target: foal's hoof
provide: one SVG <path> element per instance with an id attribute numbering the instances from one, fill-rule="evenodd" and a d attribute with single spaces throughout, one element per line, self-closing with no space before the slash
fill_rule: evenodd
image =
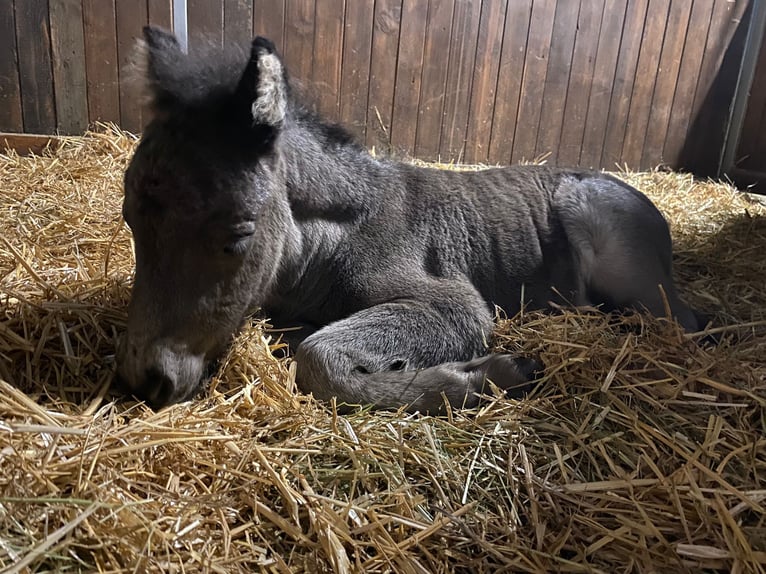
<path id="1" fill-rule="evenodd" d="M 503 390 L 509 398 L 522 398 L 532 391 L 544 368 L 541 362 L 531 358 L 521 357 L 514 357 L 508 354 L 493 354 L 488 357 L 487 361 L 483 366 L 486 379 L 491 381 L 499 388 Z"/>

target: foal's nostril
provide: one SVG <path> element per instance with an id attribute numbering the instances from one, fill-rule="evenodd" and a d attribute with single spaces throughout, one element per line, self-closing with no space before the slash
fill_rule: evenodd
<path id="1" fill-rule="evenodd" d="M 146 400 L 148 404 L 154 408 L 159 408 L 168 404 L 175 391 L 176 385 L 174 380 L 167 374 L 156 367 L 151 367 L 146 370 L 144 383 L 141 389 L 141 396 Z"/>

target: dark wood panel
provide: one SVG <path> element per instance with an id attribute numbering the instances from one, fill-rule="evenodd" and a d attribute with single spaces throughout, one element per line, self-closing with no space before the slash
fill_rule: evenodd
<path id="1" fill-rule="evenodd" d="M 9 132 L 23 132 L 23 121 L 21 105 L 21 96 L 19 76 L 19 71 L 16 63 L 18 56 L 16 40 L 14 5 L 13 1 L 7 1 L 0 4 L 0 131 Z"/>
<path id="2" fill-rule="evenodd" d="M 120 123 L 120 99 L 115 5 L 113 0 L 83 0 L 83 17 L 85 32 L 85 56 L 89 118 L 90 122 L 98 121 Z"/>
<path id="3" fill-rule="evenodd" d="M 563 122 L 577 27 L 573 25 L 578 19 L 580 3 L 574 0 L 563 2 L 557 2 L 542 105 L 535 155 L 539 157 L 547 155 L 547 161 L 553 164 L 557 163 L 559 147 Z"/>
<path id="4" fill-rule="evenodd" d="M 714 5 L 711 23 L 708 33 L 705 53 L 700 71 L 691 120 L 679 161 L 686 168 L 704 176 L 713 176 L 717 174 L 723 148 L 730 107 L 735 93 L 749 22 L 749 16 L 753 1 L 739 0 L 735 2 L 717 1 Z"/>
<path id="5" fill-rule="evenodd" d="M 147 5 L 148 21 L 150 25 L 161 27 L 167 30 L 173 30 L 173 0 L 147 0 Z"/>
<path id="6" fill-rule="evenodd" d="M 203 52 L 211 48 L 221 48 L 224 44 L 224 5 L 223 0 L 187 0 L 187 24 L 189 52 L 193 54 Z"/>
<path id="7" fill-rule="evenodd" d="M 641 160 L 652 104 L 652 96 L 654 92 L 670 4 L 670 0 L 650 0 L 646 18 L 629 111 L 621 159 L 622 164 L 637 170 L 641 167 Z"/>
<path id="8" fill-rule="evenodd" d="M 507 4 L 506 0 L 486 0 L 482 4 L 475 65 L 472 83 L 472 92 L 470 101 L 465 158 L 468 163 L 487 163 L 489 155 L 489 147 L 497 90 L 499 67 L 501 57 Z"/>
<path id="9" fill-rule="evenodd" d="M 253 8 L 253 27 L 254 35 L 260 35 L 269 39 L 274 43 L 280 53 L 284 54 L 285 0 L 255 0 Z"/>
<path id="10" fill-rule="evenodd" d="M 390 146 L 390 133 L 396 75 L 396 64 L 398 49 L 402 4 L 402 0 L 376 0 L 375 7 L 370 72 L 370 79 L 367 117 L 366 146 L 388 151 Z"/>
<path id="11" fill-rule="evenodd" d="M 57 136 L 34 134 L 4 133 L 0 132 L 0 151 L 13 150 L 20 155 L 27 155 L 32 154 L 39 155 L 49 146 L 53 147 L 59 144 L 64 139 Z"/>
<path id="12" fill-rule="evenodd" d="M 142 29 L 148 22 L 147 6 L 145 2 L 135 2 L 135 0 L 116 0 L 116 23 L 119 76 L 120 108 L 120 124 L 123 129 L 137 134 L 142 130 L 144 121 L 143 98 L 141 86 L 132 79 L 131 65 L 135 56 L 135 51 L 137 40 L 142 38 Z"/>
<path id="13" fill-rule="evenodd" d="M 663 147 L 663 160 L 671 165 L 678 165 L 688 130 L 693 110 L 693 102 L 701 66 L 705 50 L 705 40 L 708 35 L 715 0 L 694 0 L 679 70 L 666 138 Z"/>
<path id="14" fill-rule="evenodd" d="M 663 149 L 668 127 L 683 51 L 693 0 L 673 0 L 670 7 L 654 91 L 643 149 L 643 153 L 640 164 L 645 167 L 654 167 L 663 162 Z"/>
<path id="15" fill-rule="evenodd" d="M 443 161 L 459 161 L 463 157 L 468 119 L 468 110 L 470 99 L 480 20 L 481 3 L 468 0 L 456 0 L 448 59 L 449 65 L 445 91 L 444 116 L 440 140 L 440 156 Z"/>
<path id="16" fill-rule="evenodd" d="M 302 85 L 302 91 L 306 92 L 308 104 L 315 101 L 315 94 L 311 85 L 314 54 L 313 50 L 315 29 L 315 0 L 286 0 L 285 25 L 285 42 L 284 57 L 291 75 Z"/>
<path id="17" fill-rule="evenodd" d="M 417 129 L 414 155 L 419 158 L 433 161 L 439 159 L 442 119 L 443 119 L 447 73 L 449 66 L 449 50 L 455 0 L 430 0 L 429 7 L 428 22 L 426 28 L 423 59 L 425 64 L 422 71 L 417 120 Z"/>
<path id="18" fill-rule="evenodd" d="M 577 23 L 577 28 L 561 134 L 556 163 L 563 166 L 575 166 L 579 164 L 584 135 L 597 52 L 604 10 L 604 0 L 587 0 L 581 2 Z"/>
<path id="19" fill-rule="evenodd" d="M 521 161 L 534 159 L 542 106 L 556 6 L 556 0 L 535 0 L 532 10 L 527 48 L 525 58 L 520 100 L 511 161 L 516 164 Z"/>
<path id="20" fill-rule="evenodd" d="M 735 162 L 740 169 L 755 169 L 766 172 L 766 142 L 764 142 L 764 130 L 766 130 L 766 40 L 761 46 L 746 109 L 742 133 L 739 141 Z"/>
<path id="21" fill-rule="evenodd" d="M 594 69 L 589 96 L 587 114 L 584 129 L 579 165 L 590 168 L 609 167 L 602 165 L 601 161 L 607 128 L 608 114 L 615 77 L 621 38 L 621 34 L 615 33 L 616 29 L 622 31 L 627 9 L 627 0 L 609 0 L 605 5 L 596 53 Z"/>
<path id="22" fill-rule="evenodd" d="M 642 36 L 648 3 L 648 0 L 631 0 L 628 4 L 625 18 L 616 71 L 612 89 L 601 161 L 600 166 L 606 169 L 614 169 L 621 159 L 633 88 L 641 45 Z"/>
<path id="23" fill-rule="evenodd" d="M 510 163 L 518 113 L 532 6 L 532 0 L 512 0 L 507 5 L 504 29 L 505 29 L 498 76 L 497 93 L 490 137 L 488 161 L 493 164 L 506 164 Z"/>
<path id="24" fill-rule="evenodd" d="M 85 44 L 83 26 L 83 6 L 81 0 L 50 0 L 50 18 L 53 73 L 56 97 L 57 128 L 60 134 L 79 134 L 87 130 L 88 122 L 87 89 L 85 58 Z"/>
<path id="25" fill-rule="evenodd" d="M 17 0 L 15 7 L 17 47 L 18 51 L 18 64 L 20 71 L 20 84 L 22 99 L 22 111 L 25 131 L 29 133 L 54 133 L 56 126 L 55 103 L 54 96 L 49 21 L 49 6 L 47 0 Z"/>
<path id="26" fill-rule="evenodd" d="M 226 48 L 231 48 L 247 50 L 253 39 L 253 0 L 224 0 L 224 6 L 223 13 L 224 23 L 223 27 L 224 35 L 223 41 Z"/>
<path id="27" fill-rule="evenodd" d="M 343 52 L 343 44 L 345 0 L 316 0 L 314 48 L 314 59 L 312 73 L 312 87 L 315 93 L 319 112 L 326 119 L 336 123 L 340 117 L 340 97 L 341 71 Z"/>
<path id="28" fill-rule="evenodd" d="M 404 155 L 412 155 L 415 147 L 419 101 L 420 97 L 421 78 L 424 62 L 424 47 L 428 8 L 428 3 L 421 0 L 404 0 L 402 11 L 399 47 L 397 59 L 397 67 L 391 129 L 391 143 L 394 150 Z"/>
<path id="29" fill-rule="evenodd" d="M 359 142 L 365 142 L 368 101 L 368 88 L 370 76 L 374 6 L 372 2 L 361 2 L 352 0 L 347 2 L 346 7 L 340 101 L 340 122 L 352 132 Z"/>

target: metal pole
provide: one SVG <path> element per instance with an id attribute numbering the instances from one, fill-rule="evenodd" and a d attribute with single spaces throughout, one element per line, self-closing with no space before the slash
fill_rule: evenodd
<path id="1" fill-rule="evenodd" d="M 766 0 L 753 0 L 753 6 L 743 56 L 733 103 L 731 109 L 723 150 L 719 159 L 718 174 L 720 176 L 728 172 L 735 166 L 737 150 L 744 120 L 751 88 L 766 27 Z"/>
<path id="2" fill-rule="evenodd" d="M 184 53 L 188 53 L 188 40 L 187 17 L 187 0 L 173 0 L 173 31 Z"/>

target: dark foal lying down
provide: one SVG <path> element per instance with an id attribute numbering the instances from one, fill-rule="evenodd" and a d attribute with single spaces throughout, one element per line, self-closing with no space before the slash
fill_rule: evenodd
<path id="1" fill-rule="evenodd" d="M 523 304 L 544 309 L 551 301 L 646 310 L 656 315 L 665 315 L 665 297 L 675 318 L 690 332 L 699 328 L 695 313 L 680 300 L 672 279 L 672 245 L 667 224 L 653 204 L 637 190 L 606 174 L 529 165 L 467 173 L 440 171 L 371 157 L 340 128 L 323 123 L 301 109 L 292 97 L 283 64 L 268 39 L 255 38 L 248 58 L 195 59 L 184 54 L 173 36 L 159 29 L 145 29 L 146 77 L 155 113 L 125 175 L 124 216 L 135 238 L 136 270 L 126 336 L 119 353 L 118 376 L 130 391 L 157 407 L 187 399 L 198 390 L 210 363 L 222 353 L 248 313 L 261 307 L 276 325 L 304 327 L 295 355 L 299 388 L 321 399 L 336 397 L 339 403 L 435 412 L 443 406 L 445 397 L 454 406 L 475 406 L 489 379 L 504 390 L 526 385 L 536 361 L 486 352 L 496 304 L 512 315 Z"/>

